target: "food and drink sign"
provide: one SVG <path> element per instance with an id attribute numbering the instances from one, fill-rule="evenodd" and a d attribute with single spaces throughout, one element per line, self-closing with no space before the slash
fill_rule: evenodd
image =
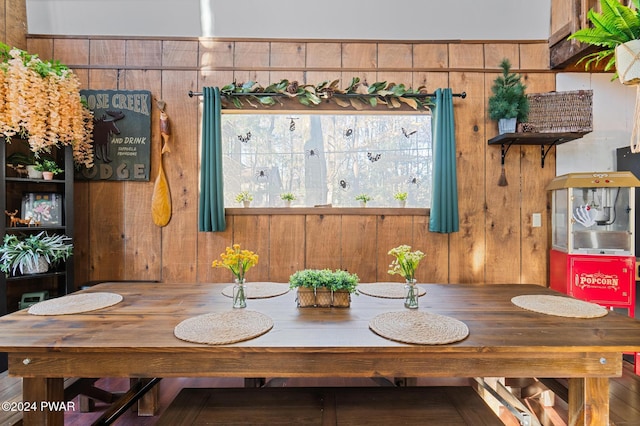
<path id="1" fill-rule="evenodd" d="M 149 91 L 139 90 L 80 90 L 81 96 L 93 113 L 94 128 L 93 132 L 94 166 L 90 169 L 84 169 L 76 173 L 76 178 L 89 180 L 148 181 L 150 174 L 151 130 L 151 95 Z"/>

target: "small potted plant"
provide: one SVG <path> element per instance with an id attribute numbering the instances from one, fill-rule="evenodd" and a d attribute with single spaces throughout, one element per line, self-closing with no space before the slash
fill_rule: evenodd
<path id="1" fill-rule="evenodd" d="M 396 192 L 394 195 L 394 200 L 395 198 L 398 202 L 398 205 L 401 207 L 405 207 L 408 195 L 408 193 L 406 192 Z"/>
<path id="2" fill-rule="evenodd" d="M 368 202 L 372 200 L 372 199 L 369 195 L 362 193 L 364 194 L 360 194 L 355 197 L 355 200 L 360 202 L 360 206 L 362 207 L 366 207 L 367 203 Z"/>
<path id="3" fill-rule="evenodd" d="M 296 298 L 298 307 L 311 307 L 316 305 L 315 289 L 321 285 L 321 274 L 320 270 L 310 269 L 305 270 L 299 271 L 290 276 L 289 283 L 291 289 L 297 289 L 297 296 Z"/>
<path id="4" fill-rule="evenodd" d="M 13 234 L 5 234 L 3 244 L 0 248 L 0 270 L 7 274 L 17 275 L 18 271 L 21 274 L 30 274 L 47 272 L 50 266 L 54 266 L 60 262 L 65 260 L 72 255 L 73 249 L 70 237 L 60 234 L 49 235 L 44 231 L 37 234 L 31 234 L 24 236 L 20 236 Z"/>
<path id="5" fill-rule="evenodd" d="M 357 294 L 356 291 L 359 280 L 358 276 L 343 270 L 337 270 L 331 274 L 330 287 L 332 294 L 332 306 L 337 307 L 349 307 L 351 298 L 350 297 L 353 293 Z"/>
<path id="6" fill-rule="evenodd" d="M 251 194 L 247 191 L 241 191 L 241 192 L 237 194 L 235 198 L 236 202 L 243 203 L 244 208 L 250 207 L 250 204 L 253 199 L 253 195 Z"/>
<path id="7" fill-rule="evenodd" d="M 521 75 L 510 72 L 511 66 L 509 60 L 505 58 L 500 65 L 502 69 L 502 75 L 496 78 L 491 89 L 493 93 L 488 102 L 489 110 L 489 115 L 492 120 L 498 121 L 500 134 L 516 132 L 516 122 L 525 122 L 527 118 L 529 110 L 529 101 L 525 93 L 526 86 L 521 82 Z"/>
<path id="8" fill-rule="evenodd" d="M 292 201 L 296 200 L 296 196 L 292 193 L 291 192 L 281 193 L 280 198 L 285 202 L 285 206 L 290 208 Z"/>
<path id="9" fill-rule="evenodd" d="M 42 172 L 43 179 L 48 180 L 52 180 L 55 175 L 63 172 L 63 170 L 59 168 L 56 162 L 52 160 L 48 159 L 43 159 L 36 162 L 35 166 L 35 170 Z"/>

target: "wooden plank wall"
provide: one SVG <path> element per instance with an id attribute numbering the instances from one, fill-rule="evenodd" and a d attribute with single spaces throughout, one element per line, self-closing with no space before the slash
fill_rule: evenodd
<path id="1" fill-rule="evenodd" d="M 26 3 L 25 0 L 0 0 L 0 40 L 11 47 L 16 47 L 23 50 L 27 48 L 27 38 L 26 40 L 27 28 Z"/>
<path id="2" fill-rule="evenodd" d="M 210 264 L 226 246 L 236 242 L 259 253 L 261 262 L 249 275 L 251 280 L 286 281 L 291 273 L 302 268 L 344 268 L 359 274 L 362 281 L 391 280 L 386 270 L 391 259 L 386 252 L 397 244 L 408 243 L 428 253 L 418 275 L 423 282 L 476 283 L 547 283 L 548 221 L 547 185 L 555 173 L 555 153 L 552 149 L 541 169 L 539 147 L 511 147 L 506 160 L 507 187 L 497 187 L 500 170 L 500 150 L 486 141 L 497 134 L 497 124 L 487 118 L 486 107 L 491 84 L 498 74 L 500 61 L 505 56 L 524 76 L 529 92 L 547 92 L 555 89 L 555 75 L 548 70 L 549 54 L 546 42 L 400 42 L 173 39 L 30 36 L 27 50 L 46 58 L 54 58 L 74 68 L 86 89 L 142 89 L 165 101 L 172 126 L 172 152 L 164 157 L 173 200 L 173 216 L 168 226 L 159 229 L 152 224 L 149 207 L 159 156 L 158 112 L 154 108 L 153 119 L 152 180 L 147 183 L 76 183 L 76 274 L 78 284 L 93 280 L 159 280 L 167 282 L 230 282 L 229 271 L 211 269 Z M 198 233 L 197 228 L 200 99 L 187 97 L 188 90 L 200 91 L 202 87 L 254 80 L 264 85 L 285 78 L 313 84 L 339 77 L 345 86 L 355 75 L 368 82 L 388 80 L 414 87 L 425 85 L 431 90 L 444 86 L 467 94 L 467 99 L 455 99 L 458 175 L 461 231 L 450 235 L 428 233 L 428 217 L 421 215 L 387 215 L 374 212 L 358 215 L 300 213 L 292 215 L 260 214 L 227 215 L 228 230 L 218 233 Z M 543 227 L 532 228 L 532 213 L 542 213 Z"/>

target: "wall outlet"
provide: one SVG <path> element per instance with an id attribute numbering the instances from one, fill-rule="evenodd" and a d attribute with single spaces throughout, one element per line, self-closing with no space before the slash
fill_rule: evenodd
<path id="1" fill-rule="evenodd" d="M 532 216 L 532 227 L 540 227 L 542 226 L 542 222 L 541 213 L 533 213 Z"/>

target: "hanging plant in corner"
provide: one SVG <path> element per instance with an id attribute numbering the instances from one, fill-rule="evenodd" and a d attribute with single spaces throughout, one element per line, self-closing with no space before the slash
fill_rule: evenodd
<path id="1" fill-rule="evenodd" d="M 568 38 L 600 48 L 598 51 L 587 54 L 576 63 L 585 63 L 585 70 L 589 70 L 592 64 L 596 66 L 605 60 L 604 71 L 610 71 L 616 70 L 616 74 L 623 84 L 640 84 L 640 64 L 636 65 L 636 75 L 626 75 L 632 71 L 629 67 L 634 64 L 628 63 L 635 59 L 636 53 L 640 51 L 640 0 L 630 0 L 634 7 L 629 7 L 622 4 L 617 0 L 600 0 L 600 7 L 603 13 L 598 13 L 594 9 L 590 9 L 587 14 L 587 18 L 591 24 L 590 27 L 581 29 L 572 34 Z"/>
<path id="2" fill-rule="evenodd" d="M 91 167 L 93 163 L 92 135 L 93 123 L 91 111 L 82 103 L 79 92 L 80 84 L 76 75 L 67 67 L 56 61 L 44 61 L 22 50 L 0 43 L 0 137 L 5 137 L 7 144 L 16 136 L 27 140 L 31 151 L 37 156 L 43 152 L 50 152 L 51 148 L 69 145 L 73 146 L 73 156 L 76 164 Z"/>
<path id="3" fill-rule="evenodd" d="M 626 6 L 617 0 L 600 0 L 601 14 L 590 8 L 586 16 L 592 27 L 581 29 L 570 35 L 568 39 L 573 39 L 600 48 L 597 52 L 590 53 L 581 58 L 577 64 L 584 62 L 586 71 L 593 65 L 598 65 L 605 60 L 604 71 L 615 71 L 613 79 L 617 77 L 623 85 L 637 85 L 635 115 L 630 144 L 632 153 L 640 152 L 640 9 L 640 0 L 629 0 L 633 7 Z"/>
<path id="4" fill-rule="evenodd" d="M 219 89 L 222 97 L 233 104 L 237 108 L 248 106 L 255 108 L 262 106 L 269 107 L 278 104 L 283 105 L 282 99 L 297 99 L 300 104 L 311 107 L 319 105 L 323 102 L 335 102 L 338 106 L 360 110 L 367 108 L 374 108 L 380 105 L 385 105 L 391 109 L 400 108 L 405 105 L 415 110 L 427 110 L 434 104 L 425 87 L 420 87 L 416 89 L 407 88 L 404 84 L 378 82 L 368 85 L 362 83 L 358 77 L 354 77 L 346 89 L 339 89 L 339 80 L 325 81 L 315 86 L 310 84 L 302 85 L 297 82 L 284 79 L 279 82 L 263 87 L 252 81 L 244 83 L 231 83 Z"/>
<path id="5" fill-rule="evenodd" d="M 491 119 L 499 122 L 499 134 L 516 132 L 516 122 L 525 122 L 527 118 L 529 110 L 529 102 L 525 92 L 526 87 L 521 80 L 521 75 L 517 74 L 511 72 L 511 65 L 508 59 L 504 58 L 500 64 L 502 71 L 502 75 L 496 78 L 491 89 L 493 94 L 489 99 L 488 103 L 489 109 L 489 115 Z"/>

